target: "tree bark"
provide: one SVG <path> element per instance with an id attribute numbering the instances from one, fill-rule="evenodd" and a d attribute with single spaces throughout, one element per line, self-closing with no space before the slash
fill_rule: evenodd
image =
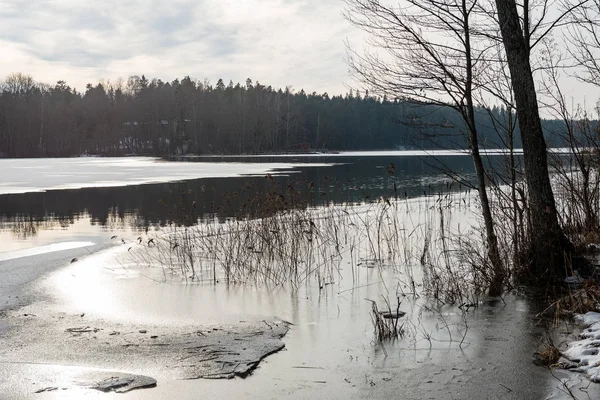
<path id="1" fill-rule="evenodd" d="M 564 251 L 569 249 L 570 245 L 562 233 L 558 220 L 554 197 L 549 178 L 546 143 L 543 134 L 533 76 L 529 58 L 529 46 L 525 40 L 519 17 L 515 0 L 496 0 L 499 23 L 510 72 L 515 97 L 518 120 L 521 134 L 524 154 L 525 174 L 528 190 L 528 200 L 531 216 L 531 247 L 533 259 L 532 268 L 529 272 L 533 273 L 533 278 L 558 278 L 563 272 Z"/>
<path id="2" fill-rule="evenodd" d="M 465 71 L 466 73 L 464 98 L 466 102 L 463 113 L 466 122 L 469 130 L 469 146 L 477 177 L 477 186 L 481 204 L 486 236 L 488 255 L 491 266 L 491 276 L 489 290 L 490 296 L 498 296 L 502 294 L 504 281 L 505 277 L 503 265 L 500 255 L 497 238 L 494 227 L 494 221 L 490 206 L 485 178 L 485 170 L 479 148 L 477 127 L 476 127 L 472 88 L 473 84 L 473 66 L 470 35 L 469 16 L 468 8 L 465 0 L 463 0 L 462 5 L 465 53 L 466 57 Z"/>

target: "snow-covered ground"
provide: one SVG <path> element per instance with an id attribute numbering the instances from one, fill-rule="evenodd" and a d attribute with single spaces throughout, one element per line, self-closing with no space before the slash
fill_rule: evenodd
<path id="1" fill-rule="evenodd" d="M 578 320 L 586 327 L 580 335 L 580 340 L 571 342 L 566 350 L 562 353 L 565 358 L 577 364 L 575 369 L 583 373 L 593 382 L 600 383 L 600 313 L 594 312 L 589 312 L 585 314 L 578 316 Z"/>
<path id="2" fill-rule="evenodd" d="M 185 156 L 182 158 L 195 158 L 193 157 L 208 158 L 212 157 L 219 158 L 232 158 L 255 157 L 289 157 L 293 158 L 312 157 L 409 157 L 418 156 L 416 157 L 435 156 L 463 156 L 471 154 L 469 150 L 460 150 L 441 149 L 437 150 L 380 150 L 328 152 L 300 153 L 265 154 L 251 155 L 241 155 L 221 156 L 223 155 L 207 156 L 203 155 L 199 156 Z M 499 155 L 508 154 L 508 150 L 504 149 L 481 149 L 480 153 L 486 155 Z M 547 150 L 552 153 L 567 153 L 572 150 L 568 148 L 552 148 Z M 523 149 L 514 149 L 513 152 L 518 155 L 523 153 Z"/>
<path id="3" fill-rule="evenodd" d="M 83 157 L 77 158 L 15 159 L 0 159 L 0 194 L 22 193 L 64 189 L 74 189 L 92 187 L 114 187 L 195 179 L 229 177 L 245 175 L 259 175 L 308 166 L 316 167 L 331 165 L 314 163 L 307 164 L 291 163 L 220 163 L 198 162 L 171 162 L 149 157 L 132 157 L 110 158 Z"/>

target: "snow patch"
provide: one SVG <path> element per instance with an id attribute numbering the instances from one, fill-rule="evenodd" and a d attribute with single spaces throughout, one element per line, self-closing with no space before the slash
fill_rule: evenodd
<path id="1" fill-rule="evenodd" d="M 431 156 L 461 156 L 470 155 L 470 150 L 452 149 L 406 150 L 404 150 L 376 150 L 354 151 L 324 152 L 302 153 L 288 153 L 258 154 L 236 155 L 215 155 L 183 156 L 190 158 L 196 157 L 209 158 L 234 158 L 287 157 L 294 158 L 317 157 L 409 157 L 416 156 L 420 157 Z M 507 149 L 480 149 L 480 153 L 486 155 L 505 155 L 510 153 Z M 560 154 L 572 152 L 570 148 L 549 148 L 548 152 Z M 523 149 L 514 149 L 513 153 L 517 155 L 523 154 Z"/>
<path id="2" fill-rule="evenodd" d="M 570 343 L 565 351 L 562 352 L 563 356 L 572 362 L 576 363 L 574 370 L 583 373 L 593 382 L 600 383 L 600 313 L 594 312 L 588 312 L 575 318 L 586 327 L 580 335 L 580 340 Z"/>

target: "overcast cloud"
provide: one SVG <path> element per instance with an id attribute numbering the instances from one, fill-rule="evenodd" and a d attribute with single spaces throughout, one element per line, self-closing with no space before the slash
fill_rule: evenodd
<path id="1" fill-rule="evenodd" d="M 138 74 L 169 80 L 187 75 L 200 79 L 208 78 L 213 84 L 218 78 L 242 82 L 247 78 L 277 87 L 289 85 L 309 91 L 343 93 L 349 80 L 344 60 L 344 40 L 358 34 L 341 16 L 343 4 L 340 0 L 178 0 L 163 1 L 143 0 L 120 1 L 42 0 L 1 0 L 0 5 L 0 45 L 3 61 L 0 65 L 0 79 L 13 71 L 31 74 L 38 81 L 53 83 L 61 79 L 82 90 L 86 83 Z"/>
<path id="2" fill-rule="evenodd" d="M 0 80 L 13 71 L 31 74 L 36 80 L 51 84 L 61 79 L 81 90 L 89 83 L 141 74 L 168 81 L 188 75 L 201 80 L 208 79 L 214 84 L 220 78 L 242 83 L 248 78 L 277 88 L 291 85 L 297 90 L 303 88 L 309 92 L 338 94 L 347 92 L 347 85 L 352 85 L 344 59 L 345 53 L 344 41 L 348 38 L 355 47 L 361 48 L 362 34 L 342 18 L 343 2 L 339 0 L 159 0 L 100 1 L 74 0 L 0 0 L 0 46 L 2 57 L 0 65 Z M 589 107 L 595 105 L 600 94 L 597 89 L 568 78 L 562 91 L 576 103 L 585 103 Z"/>

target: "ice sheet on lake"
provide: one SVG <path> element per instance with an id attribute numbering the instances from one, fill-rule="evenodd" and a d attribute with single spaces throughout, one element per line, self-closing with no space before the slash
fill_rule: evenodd
<path id="1" fill-rule="evenodd" d="M 575 370 L 582 372 L 592 381 L 600 384 L 600 313 L 593 312 L 589 312 L 585 314 L 578 316 L 579 321 L 586 327 L 580 335 L 580 340 L 573 342 L 569 344 L 567 350 L 563 351 L 563 356 L 576 364 Z"/>
<path id="2" fill-rule="evenodd" d="M 52 313 L 37 304 L 8 312 L 5 317 L 12 326 L 7 334 L 0 336 L 0 364 L 22 363 L 60 365 L 75 365 L 123 371 L 139 371 L 146 375 L 166 377 L 173 379 L 190 379 L 205 378 L 214 379 L 244 377 L 251 373 L 265 357 L 284 348 L 283 338 L 289 329 L 289 323 L 276 318 L 247 318 L 234 324 L 209 325 L 199 321 L 194 325 L 147 325 L 123 324 L 90 318 L 85 314 Z"/>
<path id="3" fill-rule="evenodd" d="M 244 377 L 251 373 L 265 357 L 284 348 L 283 338 L 289 329 L 289 323 L 263 314 L 253 316 L 248 314 L 208 319 L 197 313 L 185 321 L 160 312 L 160 304 L 170 301 L 158 295 L 163 287 L 144 277 L 138 280 L 155 290 L 149 297 L 140 297 L 138 292 L 122 292 L 131 289 L 118 284 L 117 275 L 128 268 L 115 262 L 115 255 L 127 252 L 129 244 L 123 244 L 108 249 L 72 263 L 39 281 L 32 290 L 46 295 L 37 297 L 33 303 L 3 311 L 1 321 L 7 325 L 0 336 L 0 365 L 31 364 L 78 366 L 139 373 L 171 379 L 218 378 Z M 26 250 L 31 253 L 87 244 L 84 242 L 69 242 Z M 119 319 L 119 315 L 130 315 L 122 309 L 141 306 L 144 311 L 136 318 Z M 59 386 L 60 379 L 44 387 Z M 179 286 L 174 289 L 185 294 L 186 290 Z M 109 311 L 99 316 L 98 308 Z M 118 303 L 121 294 L 128 300 Z M 192 303 L 185 306 L 193 309 Z M 0 382 L 0 394 L 3 387 Z"/>
<path id="4" fill-rule="evenodd" d="M 470 150 L 450 149 L 441 149 L 439 150 L 401 150 L 367 151 L 353 151 L 336 153 L 335 155 L 350 157 L 375 157 L 420 156 L 420 157 L 427 156 L 459 156 L 470 155 Z M 509 150 L 505 149 L 480 149 L 480 153 L 484 155 L 502 155 L 509 154 Z M 567 148 L 552 148 L 547 151 L 554 153 L 563 153 L 571 151 Z M 517 155 L 523 154 L 523 149 L 514 149 L 513 153 Z"/>
<path id="5" fill-rule="evenodd" d="M 221 163 L 199 162 L 171 162 L 149 157 L 123 157 L 119 158 L 91 157 L 79 158 L 15 159 L 0 159 L 0 194 L 35 192 L 51 190 L 87 188 L 92 187 L 112 187 L 207 178 L 229 177 L 245 175 L 262 175 L 301 166 L 326 166 L 332 164 L 266 163 Z"/>
<path id="6" fill-rule="evenodd" d="M 438 149 L 420 150 L 398 150 L 354 151 L 326 152 L 302 153 L 272 154 L 248 155 L 226 155 L 228 156 L 215 155 L 216 158 L 242 158 L 247 157 L 249 158 L 262 157 L 268 158 L 273 157 L 287 157 L 297 159 L 309 157 L 380 157 L 401 157 L 454 156 L 461 156 L 470 155 L 470 151 L 465 149 Z M 502 155 L 509 154 L 509 150 L 505 149 L 480 149 L 480 153 L 486 155 Z M 568 148 L 551 148 L 547 150 L 552 153 L 567 153 L 572 150 Z M 523 154 L 523 149 L 514 149 L 513 153 L 517 155 Z M 204 158 L 209 158 L 213 156 L 198 156 Z M 194 158 L 194 156 L 188 156 L 186 157 Z"/>

